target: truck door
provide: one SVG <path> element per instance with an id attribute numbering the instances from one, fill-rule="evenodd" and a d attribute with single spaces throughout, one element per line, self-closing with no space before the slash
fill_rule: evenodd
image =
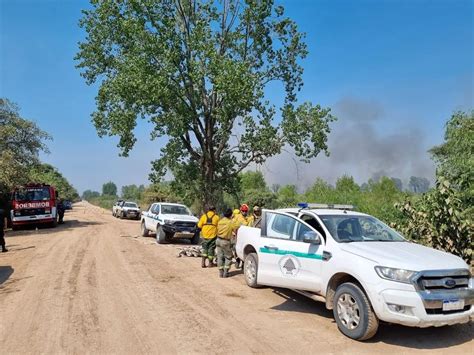
<path id="1" fill-rule="evenodd" d="M 158 221 L 157 221 L 159 210 L 159 205 L 157 204 L 153 204 L 149 209 L 147 213 L 146 214 L 146 223 L 147 229 L 151 230 L 152 232 L 156 232 L 156 228 Z"/>
<path id="2" fill-rule="evenodd" d="M 321 275 L 322 253 L 325 241 L 315 229 L 306 223 L 294 216 L 286 213 L 270 211 L 266 211 L 262 222 L 261 235 L 258 254 L 259 261 L 258 278 L 258 283 L 266 285 L 319 292 L 322 288 Z M 320 244 L 307 242 L 310 236 L 317 236 Z"/>

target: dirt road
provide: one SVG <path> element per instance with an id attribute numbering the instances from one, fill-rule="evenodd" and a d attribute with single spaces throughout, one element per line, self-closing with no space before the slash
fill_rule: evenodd
<path id="1" fill-rule="evenodd" d="M 377 336 L 369 342 L 359 343 L 342 336 L 337 329 L 331 314 L 324 306 L 289 291 L 267 288 L 255 290 L 247 287 L 240 273 L 228 279 L 218 279 L 216 269 L 201 269 L 197 258 L 177 258 L 177 245 L 156 245 L 154 238 L 138 238 L 139 222 L 114 219 L 108 212 L 81 202 L 65 215 L 66 224 L 57 228 L 12 232 L 7 233 L 7 244 L 11 251 L 0 255 L 0 353 L 210 353 L 409 353 L 421 351 L 428 353 L 474 353 L 473 324 L 433 329 L 414 329 L 391 325 L 382 325 Z"/>

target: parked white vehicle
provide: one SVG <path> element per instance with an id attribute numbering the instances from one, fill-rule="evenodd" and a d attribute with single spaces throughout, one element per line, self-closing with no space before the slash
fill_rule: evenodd
<path id="1" fill-rule="evenodd" d="M 236 250 L 239 257 L 244 260 L 244 274 L 247 284 L 251 287 L 265 285 L 292 289 L 315 300 L 325 302 L 327 308 L 332 310 L 340 332 L 351 338 L 359 340 L 369 339 L 377 333 L 379 320 L 414 327 L 442 326 L 467 322 L 474 313 L 474 286 L 468 265 L 459 257 L 408 241 L 392 229 L 372 216 L 348 210 L 349 206 L 320 206 L 310 208 L 263 211 L 261 228 L 241 227 L 238 232 Z"/>
<path id="2" fill-rule="evenodd" d="M 161 244 L 164 243 L 169 242 L 173 239 L 190 239 L 193 244 L 198 244 L 200 237 L 197 227 L 198 218 L 192 215 L 190 211 L 185 205 L 170 203 L 153 203 L 150 207 L 148 211 L 142 213 L 141 224 L 142 236 L 149 236 L 150 232 L 156 233 L 157 242 Z"/>

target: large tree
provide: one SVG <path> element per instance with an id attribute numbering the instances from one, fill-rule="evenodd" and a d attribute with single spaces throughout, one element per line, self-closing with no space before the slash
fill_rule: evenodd
<path id="1" fill-rule="evenodd" d="M 127 155 L 136 141 L 133 131 L 139 118 L 148 119 L 154 126 L 152 138 L 166 136 L 169 140 L 154 164 L 152 177 L 160 178 L 169 170 L 184 189 L 200 194 L 205 202 L 214 202 L 219 199 L 222 190 L 231 190 L 238 174 L 252 163 L 261 164 L 269 157 L 279 153 L 285 145 L 293 147 L 295 154 L 305 160 L 315 157 L 322 151 L 327 152 L 327 135 L 330 131 L 329 122 L 333 120 L 329 110 L 307 102 L 297 106 L 297 94 L 303 85 L 301 60 L 308 55 L 303 33 L 299 32 L 294 21 L 284 15 L 284 9 L 270 0 L 174 0 L 166 1 L 144 0 L 91 0 L 92 8 L 84 11 L 80 24 L 87 33 L 76 57 L 83 76 L 88 84 L 100 83 L 97 99 L 97 108 L 92 117 L 99 135 L 116 135 L 120 137 L 118 145 L 122 155 Z M 278 107 L 269 101 L 269 92 L 284 90 L 284 102 Z"/>
<path id="2" fill-rule="evenodd" d="M 49 152 L 44 140 L 50 139 L 50 136 L 39 128 L 35 123 L 20 116 L 18 106 L 5 98 L 0 98 L 0 194 L 7 192 L 16 185 L 26 183 L 30 178 L 30 171 L 32 167 L 39 163 L 39 152 Z"/>

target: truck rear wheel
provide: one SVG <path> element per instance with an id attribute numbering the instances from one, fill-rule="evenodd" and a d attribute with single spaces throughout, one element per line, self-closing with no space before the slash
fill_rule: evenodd
<path id="1" fill-rule="evenodd" d="M 334 298 L 334 303 L 333 314 L 339 329 L 342 333 L 350 338 L 361 341 L 372 338 L 376 334 L 379 323 L 368 298 L 362 289 L 357 284 L 348 282 L 340 285 L 337 289 Z"/>
<path id="2" fill-rule="evenodd" d="M 259 286 L 257 282 L 258 270 L 258 257 L 256 253 L 250 253 L 245 257 L 243 270 L 245 279 L 248 286 L 254 288 L 258 288 Z"/>

